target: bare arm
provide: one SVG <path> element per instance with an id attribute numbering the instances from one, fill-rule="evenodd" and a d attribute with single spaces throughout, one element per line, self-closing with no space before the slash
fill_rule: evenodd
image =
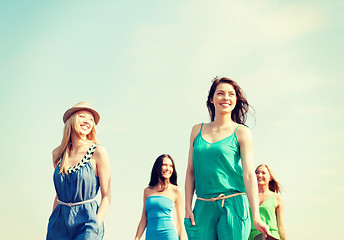
<path id="1" fill-rule="evenodd" d="M 143 209 L 141 219 L 139 223 L 135 237 L 135 240 L 139 240 L 143 234 L 146 228 L 147 224 L 147 217 L 145 207 L 145 205 L 148 193 L 148 189 L 146 188 L 144 192 Z"/>
<path id="2" fill-rule="evenodd" d="M 242 161 L 243 169 L 243 179 L 246 190 L 246 192 L 251 208 L 254 225 L 256 229 L 264 234 L 270 234 L 269 228 L 260 218 L 259 210 L 258 193 L 258 189 L 257 182 L 253 167 L 254 163 L 253 148 L 253 142 L 251 134 L 248 128 L 244 126 L 240 126 L 237 132 L 238 141 L 239 141 L 241 157 Z"/>
<path id="3" fill-rule="evenodd" d="M 54 160 L 55 159 L 56 159 L 57 152 L 58 148 L 55 148 L 52 153 L 53 163 L 54 170 L 56 168 L 57 164 Z M 56 194 L 54 200 L 53 204 L 53 208 L 52 211 L 54 211 L 54 210 L 58 204 L 57 199 L 58 199 Z"/>
<path id="4" fill-rule="evenodd" d="M 190 143 L 188 159 L 188 163 L 186 172 L 185 187 L 185 218 L 190 218 L 192 225 L 195 225 L 194 216 L 194 215 L 191 208 L 192 202 L 195 186 L 195 180 L 193 168 L 193 152 L 193 143 L 196 136 L 200 129 L 201 124 L 198 124 L 193 127 L 190 138 Z"/>
<path id="5" fill-rule="evenodd" d="M 54 210 L 58 204 L 57 199 L 57 195 L 55 195 L 54 202 L 53 203 L 53 207 L 52 211 L 54 211 Z"/>
<path id="6" fill-rule="evenodd" d="M 277 208 L 276 209 L 277 223 L 278 227 L 278 231 L 281 238 L 281 240 L 286 240 L 287 238 L 285 229 L 284 224 L 284 203 L 282 198 L 280 196 L 278 199 L 279 203 Z"/>
<path id="7" fill-rule="evenodd" d="M 100 183 L 101 194 L 102 196 L 97 215 L 100 225 L 102 223 L 109 208 L 111 200 L 111 181 L 110 166 L 108 156 L 106 149 L 102 146 L 98 145 L 95 152 L 96 158 L 97 170 Z"/>
<path id="8" fill-rule="evenodd" d="M 176 213 L 176 223 L 177 231 L 179 238 L 179 240 L 184 240 L 184 231 L 183 214 L 183 198 L 181 190 L 178 188 L 177 187 L 176 194 L 176 199 L 175 203 Z"/>

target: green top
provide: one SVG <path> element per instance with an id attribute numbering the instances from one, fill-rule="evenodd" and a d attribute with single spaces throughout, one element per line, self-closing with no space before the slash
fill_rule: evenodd
<path id="1" fill-rule="evenodd" d="M 239 144 L 236 134 L 237 128 L 234 133 L 223 139 L 214 143 L 210 143 L 203 139 L 201 132 L 202 131 L 203 123 L 202 123 L 201 128 L 193 143 L 193 167 L 195 178 L 195 188 L 197 196 L 203 198 L 217 197 L 220 194 L 230 195 L 236 192 L 246 192 L 243 180 L 243 172 L 242 168 Z"/>
<path id="2" fill-rule="evenodd" d="M 271 232 L 271 236 L 280 239 L 279 233 L 278 232 L 278 228 L 276 215 L 275 210 L 275 203 L 276 201 L 275 196 L 271 196 L 262 203 L 259 207 L 260 216 L 261 220 L 269 226 Z M 251 233 L 248 240 L 251 240 L 257 235 L 261 233 L 257 230 L 256 230 L 254 226 L 253 221 L 251 221 Z M 252 220 L 252 214 L 250 210 L 251 218 Z"/>

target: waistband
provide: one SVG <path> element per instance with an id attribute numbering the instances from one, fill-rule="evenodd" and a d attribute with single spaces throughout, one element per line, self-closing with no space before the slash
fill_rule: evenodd
<path id="1" fill-rule="evenodd" d="M 214 201 L 222 200 L 221 207 L 224 207 L 224 203 L 225 199 L 231 198 L 236 196 L 246 194 L 241 192 L 242 193 L 237 193 L 229 195 L 220 194 L 219 196 L 210 198 L 211 199 L 208 199 L 197 197 L 198 200 L 207 201 L 216 202 Z"/>
<path id="2" fill-rule="evenodd" d="M 70 207 L 78 205 L 84 204 L 95 201 L 95 198 L 94 198 L 92 199 L 91 199 L 79 202 L 72 203 L 70 202 L 71 203 L 66 203 L 58 199 L 57 200 L 58 203 L 62 205 L 64 205 Z"/>

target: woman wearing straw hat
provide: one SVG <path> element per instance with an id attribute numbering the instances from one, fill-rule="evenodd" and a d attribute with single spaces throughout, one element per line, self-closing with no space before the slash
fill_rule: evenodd
<path id="1" fill-rule="evenodd" d="M 258 189 L 253 167 L 253 148 L 251 135 L 249 130 L 245 125 L 246 117 L 249 105 L 243 92 L 236 82 L 228 78 L 223 77 L 214 79 L 208 95 L 207 105 L 212 122 L 205 124 L 198 124 L 193 127 L 191 134 L 189 156 L 185 184 L 185 216 L 184 223 L 189 240 L 242 240 L 248 238 L 250 231 L 249 205 L 250 203 L 253 215 L 252 221 L 257 230 L 266 234 L 270 233 L 268 227 L 260 218 L 258 207 Z M 191 208 L 194 191 L 196 191 L 197 198 L 193 212 Z"/>
<path id="2" fill-rule="evenodd" d="M 93 109 L 88 102 L 80 102 L 65 112 L 63 119 L 65 124 L 63 137 L 60 145 L 53 152 L 53 164 L 55 170 L 53 176 L 56 194 L 53 206 L 53 211 L 49 219 L 47 235 L 46 239 L 50 240 L 84 240 L 88 239 L 97 240 L 103 239 L 104 231 L 104 227 L 103 220 L 109 207 L 111 198 L 110 191 L 110 171 L 109 162 L 106 149 L 102 146 L 97 144 L 95 126 L 99 123 L 100 117 L 96 110 Z M 99 189 L 101 190 L 101 201 L 99 207 L 95 199 Z"/>

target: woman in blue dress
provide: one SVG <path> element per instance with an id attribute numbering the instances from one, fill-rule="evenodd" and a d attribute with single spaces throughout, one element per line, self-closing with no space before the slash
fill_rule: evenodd
<path id="1" fill-rule="evenodd" d="M 110 173 L 109 162 L 106 150 L 103 146 L 97 144 L 95 126 L 100 120 L 99 114 L 90 106 L 88 102 L 80 102 L 65 112 L 63 119 L 65 125 L 63 138 L 61 144 L 53 152 L 53 164 L 55 170 L 53 176 L 56 194 L 53 206 L 53 211 L 49 219 L 48 228 L 46 240 L 99 240 L 103 239 L 104 231 L 104 226 L 103 221 L 110 204 L 111 197 L 110 192 Z M 101 201 L 99 206 L 95 199 L 100 188 L 101 192 Z"/>
<path id="2" fill-rule="evenodd" d="M 144 200 L 142 216 L 138 226 L 137 232 L 134 240 L 139 240 L 146 229 L 146 240 L 184 240 L 183 227 L 183 215 L 182 211 L 183 205 L 183 199 L 181 191 L 177 185 L 177 174 L 174 162 L 171 156 L 167 154 L 163 154 L 158 157 L 155 162 L 152 169 L 149 185 L 144 191 Z M 175 205 L 176 212 L 176 228 L 175 228 L 171 218 L 171 213 Z"/>

